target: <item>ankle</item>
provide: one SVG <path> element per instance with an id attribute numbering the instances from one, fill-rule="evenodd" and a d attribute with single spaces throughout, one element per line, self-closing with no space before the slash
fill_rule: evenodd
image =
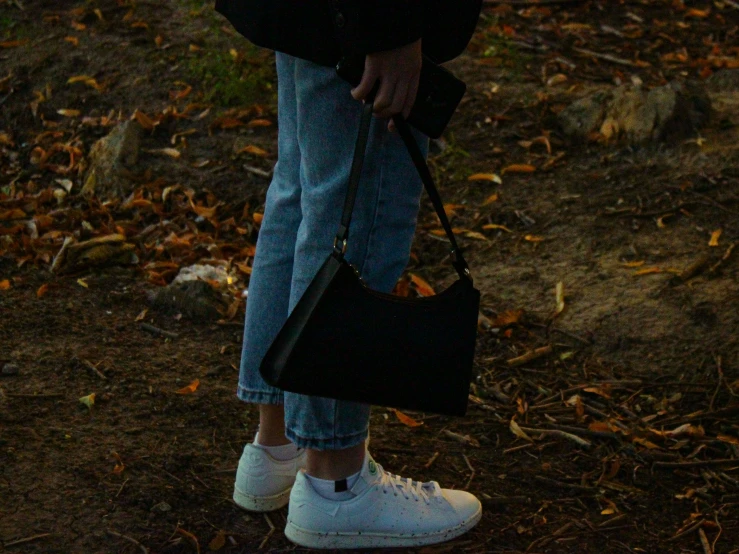
<path id="1" fill-rule="evenodd" d="M 268 405 L 264 404 L 259 406 L 260 419 L 258 437 L 258 444 L 266 447 L 281 446 L 291 442 L 285 437 L 284 414 L 284 405 Z"/>
<path id="2" fill-rule="evenodd" d="M 341 450 L 330 451 L 307 450 L 306 471 L 309 476 L 319 479 L 336 481 L 344 479 L 357 473 L 361 470 L 365 457 L 366 447 L 364 441 L 356 446 Z"/>

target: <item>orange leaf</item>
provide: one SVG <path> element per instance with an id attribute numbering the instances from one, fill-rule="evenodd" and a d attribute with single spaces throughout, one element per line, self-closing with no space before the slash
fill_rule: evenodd
<path id="1" fill-rule="evenodd" d="M 399 421 L 405 425 L 412 428 L 417 427 L 423 425 L 423 422 L 419 422 L 407 415 L 400 411 L 396 409 L 392 409 L 396 416 Z"/>
<path id="2" fill-rule="evenodd" d="M 16 40 L 0 42 L 0 48 L 12 48 L 22 46 L 28 43 L 28 39 L 25 39 L 21 40 Z"/>
<path id="3" fill-rule="evenodd" d="M 435 292 L 433 288 L 424 280 L 420 277 L 414 274 L 410 274 L 411 281 L 420 295 L 425 297 L 430 296 L 434 296 Z"/>
<path id="4" fill-rule="evenodd" d="M 518 310 L 510 310 L 500 313 L 491 323 L 491 327 L 495 328 L 499 328 L 507 326 L 516 323 L 520 320 L 523 315 L 524 311 L 520 309 Z"/>
<path id="5" fill-rule="evenodd" d="M 81 31 L 86 29 L 86 25 L 82 23 L 76 22 L 72 22 L 71 25 L 75 30 Z"/>
<path id="6" fill-rule="evenodd" d="M 468 177 L 468 181 L 475 181 L 482 180 L 487 181 L 494 182 L 498 184 L 502 184 L 502 180 L 498 175 L 491 173 L 477 173 Z"/>
<path id="7" fill-rule="evenodd" d="M 718 434 L 717 439 L 723 442 L 729 443 L 734 445 L 739 446 L 739 438 L 727 435 L 722 434 Z"/>
<path id="8" fill-rule="evenodd" d="M 125 466 L 121 458 L 116 452 L 112 452 L 112 455 L 116 458 L 117 462 L 113 470 L 111 471 L 115 474 L 119 474 L 123 472 L 125 468 Z"/>
<path id="9" fill-rule="evenodd" d="M 71 36 L 67 36 L 63 39 L 66 41 L 70 43 L 74 46 L 78 46 L 79 44 L 79 40 L 77 37 Z"/>
<path id="10" fill-rule="evenodd" d="M 705 18 L 709 16 L 711 11 L 710 8 L 703 10 L 698 9 L 694 8 L 689 10 L 685 13 L 685 17 L 698 18 Z"/>
<path id="11" fill-rule="evenodd" d="M 252 217 L 255 224 L 260 225 L 262 225 L 261 224 L 263 220 L 263 215 L 262 213 L 254 212 Z"/>
<path id="12" fill-rule="evenodd" d="M 80 111 L 75 109 L 60 109 L 56 111 L 59 114 L 66 117 L 76 117 L 80 115 Z"/>
<path id="13" fill-rule="evenodd" d="M 537 169 L 533 166 L 528 164 L 515 164 L 506 167 L 502 171 L 503 174 L 508 173 L 532 173 Z"/>
<path id="14" fill-rule="evenodd" d="M 11 286 L 11 284 L 9 280 L 7 279 L 0 281 L 0 290 L 8 290 Z"/>
<path id="15" fill-rule="evenodd" d="M 510 229 L 505 226 L 496 224 L 487 224 L 483 226 L 483 230 L 489 230 L 493 229 L 502 230 L 509 233 L 513 233 Z"/>
<path id="16" fill-rule="evenodd" d="M 536 242 L 535 243 L 544 241 L 545 239 L 542 237 L 531 235 L 527 235 L 524 237 L 526 241 L 532 242 Z"/>
<path id="17" fill-rule="evenodd" d="M 238 152 L 241 153 L 248 153 L 263 157 L 266 157 L 268 154 L 268 152 L 256 146 L 248 145 Z"/>
<path id="18" fill-rule="evenodd" d="M 185 395 L 191 394 L 196 391 L 200 384 L 199 379 L 195 379 L 191 384 L 177 391 L 176 390 L 176 394 Z"/>
<path id="19" fill-rule="evenodd" d="M 137 109 L 134 113 L 133 116 L 144 129 L 149 131 L 153 130 L 158 123 L 151 119 L 149 116 Z"/>
<path id="20" fill-rule="evenodd" d="M 49 285 L 47 284 L 43 284 L 37 291 L 37 298 L 39 298 L 43 297 L 46 293 L 48 289 Z"/>
<path id="21" fill-rule="evenodd" d="M 634 274 L 635 276 L 662 273 L 662 269 L 661 269 L 657 267 L 652 267 L 650 268 L 646 268 L 635 272 Z"/>
<path id="22" fill-rule="evenodd" d="M 632 262 L 626 262 L 622 264 L 625 267 L 630 268 L 634 268 L 643 266 L 645 263 L 645 261 L 634 261 Z"/>
<path id="23" fill-rule="evenodd" d="M 493 203 L 498 201 L 499 199 L 499 193 L 495 193 L 486 198 L 482 205 L 483 206 L 485 206 Z"/>
<path id="24" fill-rule="evenodd" d="M 222 129 L 227 129 L 239 127 L 246 125 L 238 119 L 226 117 L 217 119 L 212 123 L 211 127 L 219 127 Z"/>
<path id="25" fill-rule="evenodd" d="M 710 241 L 709 242 L 709 246 L 713 247 L 717 247 L 719 244 L 718 245 L 719 238 L 722 234 L 722 230 L 718 228 L 718 230 L 712 232 Z"/>
<path id="26" fill-rule="evenodd" d="M 264 127 L 271 126 L 272 122 L 268 120 L 264 119 L 255 119 L 250 121 L 247 125 L 247 127 L 253 128 L 254 127 Z"/>
<path id="27" fill-rule="evenodd" d="M 410 292 L 409 281 L 405 278 L 400 278 L 393 289 L 392 294 L 397 296 L 404 297 L 408 297 Z"/>
<path id="28" fill-rule="evenodd" d="M 210 542 L 208 546 L 209 550 L 214 551 L 218 551 L 225 546 L 226 540 L 226 536 L 224 531 L 219 530 L 217 534 Z"/>
<path id="29" fill-rule="evenodd" d="M 190 94 L 192 90 L 192 86 L 188 85 L 186 88 L 180 91 L 170 91 L 170 99 L 173 101 L 177 101 L 185 98 Z"/>

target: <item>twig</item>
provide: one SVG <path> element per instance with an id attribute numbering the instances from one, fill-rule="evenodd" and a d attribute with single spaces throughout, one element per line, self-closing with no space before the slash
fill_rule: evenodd
<path id="1" fill-rule="evenodd" d="M 571 441 L 585 448 L 591 448 L 592 443 L 573 434 L 561 430 L 553 429 L 541 429 L 521 427 L 522 430 L 529 433 L 538 433 L 542 435 L 557 436 Z"/>
<path id="2" fill-rule="evenodd" d="M 118 533 L 107 528 L 106 532 L 111 535 L 121 538 L 130 542 L 138 546 L 144 554 L 149 554 L 149 549 L 136 540 L 131 537 Z"/>
<path id="3" fill-rule="evenodd" d="M 462 455 L 467 465 L 471 472 L 471 474 L 466 484 L 463 488 L 463 490 L 469 490 L 469 487 L 472 481 L 476 474 L 475 470 L 472 466 L 467 456 L 463 454 L 464 455 Z"/>
<path id="4" fill-rule="evenodd" d="M 570 489 L 575 490 L 592 493 L 596 493 L 597 489 L 594 487 L 585 486 L 572 483 L 567 483 L 545 477 L 539 475 L 535 475 L 534 479 L 546 485 L 552 486 L 558 488 Z"/>
<path id="5" fill-rule="evenodd" d="M 702 528 L 699 528 L 698 531 L 699 537 L 705 554 L 713 554 L 713 550 L 709 543 L 706 535 Z"/>
<path id="6" fill-rule="evenodd" d="M 99 377 L 104 380 L 107 380 L 107 376 L 103 374 L 99 369 L 98 371 L 97 366 L 96 366 L 89 361 L 84 359 L 79 360 L 89 369 Z M 100 363 L 99 361 L 98 366 Z"/>
<path id="7" fill-rule="evenodd" d="M 36 535 L 29 537 L 10 542 L 4 544 L 3 547 L 6 548 L 17 545 L 26 543 L 42 538 L 53 535 L 51 533 L 46 533 L 42 534 Z"/>
<path id="8" fill-rule="evenodd" d="M 556 5 L 567 4 L 582 3 L 586 0 L 483 0 L 484 4 L 493 5 L 527 6 Z"/>
<path id="9" fill-rule="evenodd" d="M 36 398 L 43 399 L 58 398 L 62 398 L 64 395 L 60 393 L 36 394 L 9 393 L 5 396 L 13 398 Z"/>
<path id="10" fill-rule="evenodd" d="M 588 429 L 583 429 L 576 427 L 549 423 L 545 423 L 554 429 L 578 435 L 582 435 L 597 438 L 601 438 L 614 440 L 618 442 L 622 442 L 618 434 L 611 432 L 599 431 L 595 431 Z"/>
<path id="11" fill-rule="evenodd" d="M 518 357 L 507 360 L 508 367 L 516 367 L 537 359 L 543 357 L 552 353 L 552 346 L 548 345 L 528 352 Z"/>
<path id="12" fill-rule="evenodd" d="M 604 60 L 612 62 L 617 64 L 624 65 L 632 67 L 638 67 L 638 64 L 634 63 L 633 61 L 620 58 L 607 54 L 603 54 L 583 48 L 573 47 L 573 50 L 582 54 L 590 56 L 595 58 Z"/>
<path id="13" fill-rule="evenodd" d="M 265 178 L 271 178 L 273 171 L 266 171 L 262 169 L 255 167 L 247 165 L 242 165 L 243 169 L 248 172 L 252 173 Z"/>
<path id="14" fill-rule="evenodd" d="M 670 538 L 665 540 L 665 542 L 672 542 L 689 534 L 699 528 L 705 523 L 706 519 L 700 519 L 685 530 L 678 533 L 674 536 Z"/>
<path id="15" fill-rule="evenodd" d="M 167 338 L 174 339 L 178 338 L 180 336 L 176 333 L 173 333 L 154 326 L 147 323 L 140 323 L 140 328 L 145 331 L 158 336 L 163 336 Z"/>
<path id="16" fill-rule="evenodd" d="M 258 548 L 260 550 L 264 548 L 266 544 L 274 533 L 276 528 L 269 517 L 268 514 L 264 514 L 264 517 L 270 527 L 270 530 L 264 538 L 260 544 Z"/>
<path id="17" fill-rule="evenodd" d="M 438 458 L 440 454 L 440 452 L 434 452 L 434 453 L 424 466 L 425 469 L 429 469 Z"/>
<path id="18" fill-rule="evenodd" d="M 733 251 L 737 244 L 736 241 L 729 246 L 724 254 L 720 260 L 714 264 L 709 268 L 709 273 L 715 273 L 718 268 L 730 257 Z"/>
<path id="19" fill-rule="evenodd" d="M 705 467 L 731 464 L 739 466 L 739 460 L 733 459 L 716 459 L 714 460 L 709 460 L 686 462 L 664 462 L 660 461 L 654 462 L 653 467 L 676 468 Z"/>

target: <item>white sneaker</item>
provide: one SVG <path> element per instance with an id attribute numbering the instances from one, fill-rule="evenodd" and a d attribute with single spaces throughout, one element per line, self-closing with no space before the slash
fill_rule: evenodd
<path id="1" fill-rule="evenodd" d="M 480 500 L 466 492 L 439 488 L 438 482 L 420 483 L 385 472 L 367 452 L 360 476 L 350 491 L 357 496 L 349 500 L 335 501 L 325 499 L 314 490 L 304 472 L 298 472 L 291 494 L 285 535 L 293 542 L 303 547 L 327 549 L 419 546 L 443 542 L 463 534 L 479 522 L 482 512 Z"/>
<path id="2" fill-rule="evenodd" d="M 306 453 L 305 449 L 300 449 L 296 457 L 286 461 L 277 461 L 266 451 L 250 443 L 245 446 L 238 466 L 234 488 L 233 499 L 238 506 L 249 511 L 264 512 L 276 510 L 288 504 L 291 490 L 297 474 L 306 464 Z"/>

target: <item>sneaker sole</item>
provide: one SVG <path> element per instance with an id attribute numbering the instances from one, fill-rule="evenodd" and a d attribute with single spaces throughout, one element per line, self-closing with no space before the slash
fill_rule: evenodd
<path id="1" fill-rule="evenodd" d="M 452 528 L 439 532 L 420 535 L 410 535 L 379 533 L 348 532 L 344 533 L 322 533 L 304 529 L 289 521 L 286 527 L 284 535 L 292 542 L 303 547 L 319 549 L 370 548 L 382 548 L 423 546 L 445 542 L 464 534 L 475 526 L 481 519 L 482 511 L 481 506 L 476 513 L 468 520 Z"/>
<path id="2" fill-rule="evenodd" d="M 267 512 L 277 510 L 288 505 L 292 486 L 284 491 L 276 495 L 268 496 L 258 496 L 250 495 L 241 491 L 237 488 L 234 488 L 233 499 L 236 504 L 242 509 L 253 512 Z"/>

